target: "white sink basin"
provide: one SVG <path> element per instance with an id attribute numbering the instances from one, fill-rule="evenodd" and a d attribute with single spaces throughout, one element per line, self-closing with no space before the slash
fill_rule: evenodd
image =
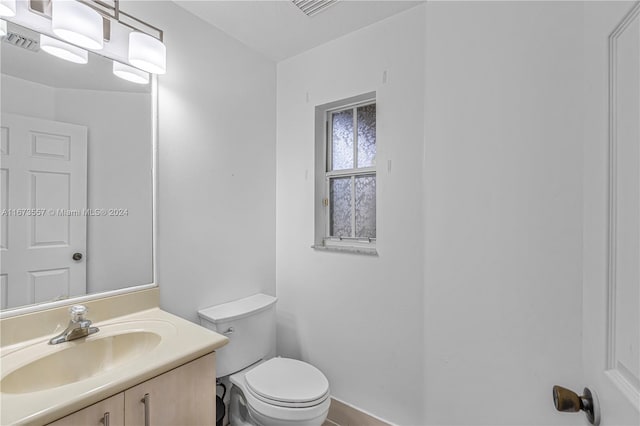
<path id="1" fill-rule="evenodd" d="M 88 337 L 51 346 L 46 342 L 41 342 L 16 351 L 3 357 L 3 363 L 14 361 L 15 368 L 3 375 L 0 385 L 3 394 L 20 394 L 41 391 L 79 382 L 107 372 L 153 352 L 168 332 L 174 331 L 171 324 L 157 321 L 123 323 L 101 326 L 99 332 Z"/>
<path id="2" fill-rule="evenodd" d="M 87 337 L 55 345 L 48 344 L 50 339 L 61 332 L 66 326 L 66 308 L 58 308 L 56 324 L 47 334 L 33 334 L 33 330 L 43 330 L 39 321 L 51 322 L 51 312 L 30 314 L 24 319 L 0 320 L 4 345 L 0 345 L 0 425 L 27 424 L 46 424 L 131 388 L 143 382 L 211 352 L 223 346 L 228 342 L 227 338 L 155 307 L 101 321 L 96 321 L 93 325 L 99 328 L 98 332 Z M 109 307 L 111 302 L 106 300 L 102 306 Z"/>

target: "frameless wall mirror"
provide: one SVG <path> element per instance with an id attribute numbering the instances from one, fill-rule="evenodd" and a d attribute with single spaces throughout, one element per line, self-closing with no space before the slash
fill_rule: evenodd
<path id="1" fill-rule="evenodd" d="M 114 76 L 114 62 L 93 52 L 85 52 L 86 64 L 73 63 L 48 54 L 41 44 L 40 34 L 10 22 L 8 26 L 0 44 L 1 152 L 0 300 L 4 317 L 21 307 L 153 284 L 154 280 L 154 175 L 155 77 L 146 84 L 137 84 Z"/>

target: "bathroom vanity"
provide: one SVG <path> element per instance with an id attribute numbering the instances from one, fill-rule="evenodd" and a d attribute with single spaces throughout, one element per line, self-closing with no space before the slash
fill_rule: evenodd
<path id="1" fill-rule="evenodd" d="M 158 309 L 158 288 L 86 302 L 88 316 L 99 331 L 84 338 L 53 345 L 48 341 L 65 328 L 69 320 L 68 306 L 0 320 L 1 339 L 0 424 L 61 425 L 136 425 L 215 424 L 215 350 L 227 344 L 228 338 Z"/>
<path id="2" fill-rule="evenodd" d="M 203 425 L 214 425 L 215 421 L 215 353 L 211 353 L 144 382 L 97 403 L 62 418 L 49 424 L 57 426 L 69 426 L 73 425 L 100 426 L 143 425 L 147 424 L 160 425 L 192 424 Z"/>

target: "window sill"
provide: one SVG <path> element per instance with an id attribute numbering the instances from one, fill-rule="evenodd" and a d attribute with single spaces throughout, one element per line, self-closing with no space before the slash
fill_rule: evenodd
<path id="1" fill-rule="evenodd" d="M 378 256 L 378 253 L 375 247 L 365 247 L 342 245 L 338 246 L 334 245 L 329 246 L 321 244 L 315 244 L 310 247 L 315 250 L 347 253 L 354 254 L 358 254 L 370 256 Z"/>

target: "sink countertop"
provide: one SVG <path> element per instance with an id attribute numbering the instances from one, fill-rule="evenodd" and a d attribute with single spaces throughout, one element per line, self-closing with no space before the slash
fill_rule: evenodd
<path id="1" fill-rule="evenodd" d="M 153 308 L 127 315 L 113 318 L 93 324 L 98 327 L 107 328 L 130 323 L 134 328 L 137 322 L 143 323 L 151 321 L 167 323 L 172 325 L 171 332 L 161 335 L 162 341 L 147 354 L 140 356 L 114 368 L 77 382 L 38 391 L 23 393 L 4 393 L 0 387 L 0 424 L 44 424 L 58 419 L 111 396 L 211 352 L 225 345 L 229 341 L 226 337 L 157 308 Z M 42 344 L 42 351 L 50 351 L 63 350 L 67 347 L 102 338 L 100 331 L 86 338 L 51 346 L 47 341 L 57 333 L 53 332 L 50 336 L 37 338 L 3 347 L 0 352 L 0 364 L 3 378 L 25 364 L 23 357 L 14 356 L 23 350 L 33 353 Z M 81 369 L 82 360 L 76 360 Z"/>

